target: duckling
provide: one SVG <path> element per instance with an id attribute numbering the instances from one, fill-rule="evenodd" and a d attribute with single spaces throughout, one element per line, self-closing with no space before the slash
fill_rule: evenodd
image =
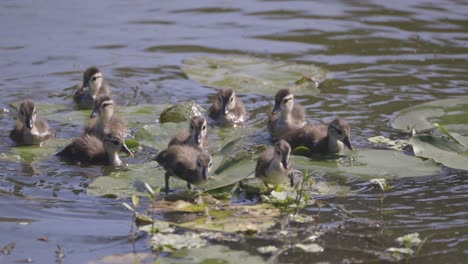
<path id="1" fill-rule="evenodd" d="M 85 134 L 93 135 L 102 140 L 106 134 L 112 131 L 116 131 L 117 133 L 126 134 L 127 132 L 127 122 L 124 120 L 114 115 L 114 102 L 109 94 L 105 94 L 97 97 L 95 103 L 93 111 L 90 116 L 91 118 L 88 125 L 85 129 Z"/>
<path id="2" fill-rule="evenodd" d="M 218 95 L 211 107 L 209 108 L 208 113 L 209 117 L 215 121 L 219 123 L 228 124 L 234 124 L 243 122 L 245 118 L 246 114 L 245 106 L 242 102 L 236 95 L 234 91 L 230 88 L 223 88 L 218 90 Z"/>
<path id="3" fill-rule="evenodd" d="M 280 89 L 277 93 L 275 97 L 275 105 L 272 111 L 269 116 L 268 128 L 273 137 L 280 137 L 289 131 L 289 130 L 301 127 L 305 125 L 304 116 L 304 109 L 300 106 L 294 103 L 294 97 L 289 89 Z"/>
<path id="4" fill-rule="evenodd" d="M 212 157 L 207 152 L 198 150 L 198 149 L 188 145 L 174 145 L 160 152 L 155 159 L 166 171 L 165 176 L 165 181 L 166 195 L 169 191 L 169 176 L 175 176 L 187 182 L 187 188 L 191 190 L 191 184 L 197 185 L 205 182 L 209 179 L 208 174 L 212 166 Z"/>
<path id="5" fill-rule="evenodd" d="M 207 122 L 204 116 L 193 116 L 190 122 L 190 130 L 185 130 L 179 133 L 169 142 L 168 147 L 176 145 L 190 145 L 197 148 L 201 151 L 207 146 Z"/>
<path id="6" fill-rule="evenodd" d="M 16 123 L 13 129 L 10 133 L 10 137 L 18 144 L 23 145 L 36 145 L 48 140 L 54 137 L 54 132 L 50 129 L 46 120 L 38 118 L 35 105 L 31 100 L 24 100 L 19 107 L 18 118 L 16 119 Z"/>
<path id="7" fill-rule="evenodd" d="M 276 186 L 284 182 L 286 176 L 290 177 L 290 183 L 292 187 L 294 183 L 293 178 L 291 174 L 291 167 L 289 163 L 289 158 L 291 150 L 290 146 L 287 142 L 283 140 L 279 140 L 273 145 L 275 146 L 270 148 L 261 154 L 258 159 L 255 171 L 255 176 L 263 181 L 268 190 L 270 190 L 268 183 Z"/>
<path id="8" fill-rule="evenodd" d="M 353 150 L 350 140 L 350 128 L 347 122 L 341 118 L 335 118 L 328 126 L 324 125 L 307 125 L 301 128 L 296 129 L 289 132 L 282 138 L 288 142 L 294 150 L 297 146 L 304 146 L 308 148 L 311 153 L 328 154 L 338 153 L 344 150 L 344 145 L 351 150 Z"/>
<path id="9" fill-rule="evenodd" d="M 117 166 L 122 166 L 123 163 L 118 154 L 121 151 L 133 157 L 133 155 L 126 145 L 122 135 L 113 132 L 106 134 L 103 141 L 94 136 L 88 135 L 83 135 L 82 137 L 74 139 L 71 143 L 55 155 L 76 162 L 84 164 L 97 164 Z"/>
<path id="10" fill-rule="evenodd" d="M 83 82 L 81 87 L 75 92 L 74 96 L 74 100 L 78 105 L 79 108 L 84 109 L 89 109 L 93 107 L 95 99 L 98 95 L 107 94 L 111 94 L 106 84 L 103 80 L 103 76 L 101 72 L 98 68 L 94 67 L 90 67 L 84 71 L 83 76 Z"/>

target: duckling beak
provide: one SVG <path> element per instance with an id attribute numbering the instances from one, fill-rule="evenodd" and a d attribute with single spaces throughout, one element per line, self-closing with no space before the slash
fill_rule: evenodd
<path id="1" fill-rule="evenodd" d="M 195 133 L 194 138 L 197 145 L 201 144 L 202 139 L 201 134 L 202 133 L 196 132 Z"/>
<path id="2" fill-rule="evenodd" d="M 89 81 L 84 81 L 81 88 L 83 90 L 88 88 L 89 86 Z"/>
<path id="3" fill-rule="evenodd" d="M 348 136 L 347 136 L 343 139 L 343 143 L 349 148 L 347 149 L 353 150 L 353 148 L 350 141 Z"/>
<path id="4" fill-rule="evenodd" d="M 25 125 L 27 129 L 31 130 L 33 127 L 33 119 L 32 121 L 31 117 L 26 117 L 25 121 Z"/>
<path id="5" fill-rule="evenodd" d="M 224 107 L 224 113 L 226 116 L 229 112 L 229 109 L 227 104 L 225 104 Z"/>
<path id="6" fill-rule="evenodd" d="M 281 111 L 281 107 L 280 104 L 275 104 L 275 105 L 271 113 L 271 114 L 275 114 Z"/>
<path id="7" fill-rule="evenodd" d="M 204 167 L 202 170 L 202 176 L 204 181 L 207 181 L 209 177 L 208 174 L 208 168 Z"/>
<path id="8" fill-rule="evenodd" d="M 127 144 L 122 144 L 121 151 L 133 157 L 134 156 L 133 154 L 126 145 Z"/>
<path id="9" fill-rule="evenodd" d="M 283 155 L 281 162 L 282 163 L 284 168 L 288 168 L 288 162 L 289 164 L 288 160 L 288 156 L 287 155 Z"/>
<path id="10" fill-rule="evenodd" d="M 90 115 L 90 118 L 93 118 L 97 116 L 98 114 L 99 109 L 98 111 L 95 107 Z"/>

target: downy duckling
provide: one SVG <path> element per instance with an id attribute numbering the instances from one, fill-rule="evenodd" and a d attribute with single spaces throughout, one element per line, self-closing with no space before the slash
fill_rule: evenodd
<path id="1" fill-rule="evenodd" d="M 103 141 L 94 136 L 88 135 L 83 135 L 82 137 L 74 139 L 71 143 L 55 155 L 76 162 L 83 164 L 96 164 L 116 166 L 122 166 L 123 163 L 119 157 L 119 152 L 121 151 L 133 157 L 133 155 L 126 145 L 122 135 L 112 132 L 105 136 Z"/>
<path id="2" fill-rule="evenodd" d="M 210 118 L 219 123 L 226 124 L 233 124 L 240 123 L 244 121 L 246 116 L 246 112 L 245 107 L 241 100 L 237 97 L 234 91 L 230 88 L 223 88 L 218 90 L 218 95 L 215 101 L 209 109 L 208 114 Z"/>
<path id="3" fill-rule="evenodd" d="M 50 129 L 46 120 L 38 118 L 35 105 L 31 100 L 24 100 L 19 107 L 18 118 L 16 119 L 16 123 L 13 129 L 10 133 L 10 137 L 19 145 L 36 145 L 48 140 L 54 137 L 54 132 Z"/>
<path id="4" fill-rule="evenodd" d="M 176 145 L 189 145 L 199 149 L 201 152 L 207 145 L 207 122 L 205 117 L 201 116 L 193 116 L 190 122 L 190 126 L 189 130 L 185 130 L 179 133 L 169 142 L 168 147 Z"/>
<path id="5" fill-rule="evenodd" d="M 280 140 L 273 145 L 275 146 L 270 148 L 261 154 L 258 159 L 255 171 L 255 176 L 263 181 L 268 190 L 270 190 L 268 183 L 269 184 L 276 186 L 284 182 L 287 175 L 290 179 L 291 187 L 294 183 L 293 178 L 291 174 L 291 167 L 289 163 L 289 158 L 291 150 L 290 145 L 285 140 Z"/>
<path id="6" fill-rule="evenodd" d="M 272 111 L 269 116 L 268 127 L 270 132 L 273 137 L 280 137 L 285 134 L 290 130 L 304 126 L 305 122 L 305 118 L 304 109 L 300 106 L 294 103 L 294 97 L 289 89 L 280 89 L 277 93 L 275 97 L 275 105 Z"/>
<path id="7" fill-rule="evenodd" d="M 103 75 L 99 69 L 95 67 L 90 67 L 84 71 L 83 76 L 83 82 L 80 88 L 75 92 L 74 96 L 74 100 L 78 105 L 79 109 L 88 109 L 93 108 L 96 97 L 100 95 L 107 94 L 111 94 L 106 84 L 103 80 Z"/>
<path id="8" fill-rule="evenodd" d="M 212 157 L 207 152 L 199 150 L 191 146 L 185 145 L 175 145 L 160 152 L 155 159 L 166 171 L 165 176 L 165 181 L 166 195 L 169 191 L 169 180 L 170 176 L 175 176 L 187 182 L 187 188 L 191 190 L 191 184 L 197 185 L 205 182 L 209 179 L 208 173 L 212 166 Z"/>
<path id="9" fill-rule="evenodd" d="M 341 118 L 335 118 L 328 126 L 324 125 L 307 125 L 289 132 L 282 139 L 287 140 L 293 149 L 299 146 L 307 147 L 311 153 L 328 154 L 338 153 L 344 150 L 344 145 L 351 150 L 353 150 L 350 140 L 350 128 L 347 122 Z"/>
<path id="10" fill-rule="evenodd" d="M 106 134 L 112 131 L 125 135 L 127 132 L 127 122 L 124 120 L 114 115 L 114 102 L 110 95 L 105 94 L 97 97 L 95 103 L 94 109 L 90 116 L 91 118 L 88 125 L 85 129 L 85 134 L 93 135 L 102 140 Z"/>

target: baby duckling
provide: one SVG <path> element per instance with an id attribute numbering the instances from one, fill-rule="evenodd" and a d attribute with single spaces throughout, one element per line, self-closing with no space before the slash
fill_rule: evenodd
<path id="1" fill-rule="evenodd" d="M 54 132 L 50 129 L 46 120 L 37 117 L 36 109 L 34 103 L 30 100 L 24 100 L 19 107 L 18 118 L 16 119 L 16 123 L 13 129 L 10 133 L 10 137 L 19 145 L 36 145 L 41 143 L 54 137 Z"/>
<path id="2" fill-rule="evenodd" d="M 76 162 L 84 164 L 96 164 L 116 166 L 122 166 L 123 163 L 119 157 L 118 153 L 121 151 L 133 157 L 133 155 L 126 145 L 122 135 L 120 135 L 114 132 L 105 135 L 103 142 L 95 136 L 87 135 L 83 135 L 82 137 L 74 139 L 72 143 L 71 143 L 55 155 Z"/>
<path id="3" fill-rule="evenodd" d="M 234 124 L 243 122 L 245 118 L 246 114 L 245 106 L 239 98 L 238 98 L 233 90 L 229 88 L 223 88 L 218 90 L 218 96 L 212 106 L 208 109 L 208 114 L 210 118 L 219 123 L 226 124 Z"/>
<path id="4" fill-rule="evenodd" d="M 117 133 L 125 135 L 127 132 L 127 122 L 124 120 L 114 115 L 114 102 L 109 94 L 105 94 L 97 97 L 96 99 L 94 108 L 92 114 L 89 116 L 93 119 L 90 120 L 88 125 L 85 129 L 85 134 L 93 135 L 102 140 L 106 134 L 111 131 L 115 131 Z"/>
<path id="5" fill-rule="evenodd" d="M 280 140 L 273 145 L 275 146 L 270 148 L 261 154 L 258 159 L 255 171 L 255 176 L 263 181 L 268 190 L 270 190 L 268 183 L 276 186 L 280 184 L 285 180 L 287 175 L 290 179 L 291 187 L 294 183 L 293 178 L 291 174 L 291 167 L 289 163 L 289 158 L 291 150 L 290 146 L 285 140 Z"/>
<path id="6" fill-rule="evenodd" d="M 350 128 L 347 122 L 341 118 L 335 118 L 328 126 L 324 125 L 308 125 L 288 132 L 282 139 L 287 140 L 293 149 L 299 146 L 307 147 L 311 153 L 328 154 L 338 153 L 344 150 L 344 145 L 351 150 L 353 150 L 350 140 Z"/>
<path id="7" fill-rule="evenodd" d="M 74 96 L 74 100 L 78 105 L 79 109 L 89 109 L 94 106 L 94 102 L 97 96 L 104 94 L 111 94 L 107 86 L 103 80 L 103 76 L 101 72 L 98 68 L 94 67 L 90 67 L 84 71 L 83 76 L 83 82 L 81 87 L 75 92 Z"/>
<path id="8" fill-rule="evenodd" d="M 269 117 L 268 128 L 273 137 L 280 137 L 289 131 L 296 128 L 302 127 L 305 123 L 304 110 L 301 106 L 294 104 L 294 97 L 289 89 L 282 89 L 277 92 L 275 99 L 275 105 Z"/>
<path id="9" fill-rule="evenodd" d="M 187 188 L 191 190 L 191 184 L 197 185 L 205 182 L 209 179 L 208 173 L 212 166 L 212 157 L 207 152 L 201 151 L 189 145 L 175 145 L 160 152 L 155 159 L 166 171 L 165 176 L 165 185 L 166 195 L 169 191 L 169 176 L 175 176 L 187 182 Z"/>
<path id="10" fill-rule="evenodd" d="M 179 133 L 169 142 L 168 147 L 176 145 L 189 145 L 199 149 L 201 152 L 207 145 L 207 122 L 204 116 L 193 116 L 190 122 L 190 126 L 189 130 L 185 130 Z"/>

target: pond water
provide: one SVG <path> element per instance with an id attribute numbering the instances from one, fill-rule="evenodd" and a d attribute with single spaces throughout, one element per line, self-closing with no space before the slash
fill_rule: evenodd
<path id="1" fill-rule="evenodd" d="M 0 66 L 0 152 L 8 155 L 21 153 L 21 149 L 13 148 L 8 135 L 17 113 L 10 105 L 28 97 L 39 103 L 64 106 L 64 113 L 74 107 L 71 96 L 86 67 L 95 65 L 101 68 L 120 106 L 158 105 L 193 100 L 207 108 L 213 98 L 214 90 L 187 78 L 181 69 L 183 60 L 202 55 L 247 55 L 270 59 L 316 65 L 328 71 L 327 80 L 320 87 L 320 95 L 297 95 L 297 100 L 305 107 L 308 118 L 316 122 L 330 122 L 336 115 L 346 118 L 350 124 L 353 145 L 358 148 L 373 148 L 367 138 L 380 135 L 395 139 L 410 137 L 390 127 L 389 122 L 397 112 L 412 105 L 437 99 L 452 98 L 468 92 L 468 4 L 463 1 L 283 1 L 279 0 L 251 1 L 105 1 L 1 1 L 0 6 Z M 134 252 L 129 239 L 131 213 L 123 208 L 121 200 L 89 196 L 86 192 L 87 186 L 107 171 L 99 166 L 81 167 L 58 162 L 52 155 L 58 148 L 46 153 L 37 152 L 22 162 L 0 158 L 0 248 L 12 242 L 16 245 L 9 255 L 0 254 L 0 263 L 12 263 L 29 259 L 36 263 L 54 263 L 58 244 L 65 256 L 64 263 L 85 263 L 102 260 L 104 256 Z M 426 240 L 414 262 L 463 263 L 468 254 L 468 172 L 443 167 L 439 174 L 391 181 L 394 188 L 386 192 L 382 214 L 380 214 L 380 192 L 366 182 L 354 181 L 346 183 L 354 194 L 346 197 L 332 195 L 319 197 L 329 205 L 321 208 L 320 221 L 322 228 L 335 230 L 321 237 L 319 242 L 325 249 L 323 253 L 308 254 L 287 250 L 274 260 L 281 263 L 340 262 L 380 261 L 377 253 L 395 245 L 394 238 L 417 231 Z M 259 128 L 265 125 L 265 114 L 273 105 L 272 95 L 251 93 L 240 93 L 252 115 L 250 123 Z M 57 138 L 68 139 L 79 135 L 83 125 L 52 119 L 49 124 L 57 131 Z M 255 248 L 266 244 L 260 237 L 229 243 L 231 249 L 244 250 L 261 257 Z M 136 242 L 136 252 L 151 252 L 145 236 Z M 154 123 L 160 113 L 156 112 L 144 121 L 148 124 Z M 306 211 L 316 215 L 318 208 L 311 205 Z M 171 261 L 171 256 L 166 254 L 162 258 Z M 294 226 L 306 230 L 309 226 Z"/>

